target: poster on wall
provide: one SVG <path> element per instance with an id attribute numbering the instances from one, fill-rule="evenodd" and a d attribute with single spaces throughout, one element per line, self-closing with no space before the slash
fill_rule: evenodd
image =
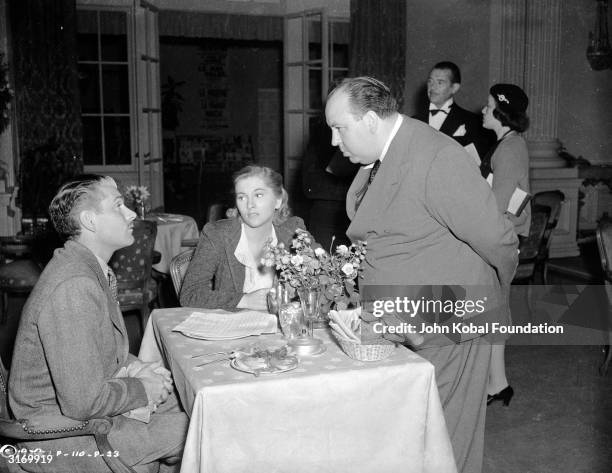
<path id="1" fill-rule="evenodd" d="M 229 115 L 227 106 L 228 100 L 227 53 L 226 49 L 214 50 L 207 50 L 200 48 L 198 52 L 199 61 L 198 70 L 201 76 L 199 84 L 199 93 L 201 109 L 202 109 L 201 128 L 208 130 L 215 130 L 229 128 Z"/>

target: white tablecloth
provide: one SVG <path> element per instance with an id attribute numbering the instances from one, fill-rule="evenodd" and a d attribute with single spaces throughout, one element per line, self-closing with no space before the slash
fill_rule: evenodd
<path id="1" fill-rule="evenodd" d="M 196 368 L 205 358 L 192 358 L 193 354 L 231 350 L 252 342 L 257 338 L 217 342 L 192 339 L 171 330 L 194 310 L 187 308 L 153 310 L 144 336 L 140 356 L 145 361 L 164 359 L 171 370 L 183 405 L 191 420 L 180 473 L 210 472 L 263 473 L 281 472 L 296 473 L 304 472 L 455 473 L 456 469 L 431 364 L 403 347 L 398 347 L 391 357 L 381 362 L 361 362 L 350 359 L 343 353 L 326 330 L 315 330 L 315 335 L 324 341 L 327 351 L 318 357 L 302 358 L 297 369 L 282 374 L 258 377 L 232 369 L 227 361 Z M 263 341 L 279 339 L 279 334 L 259 337 Z"/>
<path id="2" fill-rule="evenodd" d="M 192 217 L 186 215 L 174 214 L 151 214 L 146 216 L 147 220 L 155 221 L 157 224 L 157 234 L 154 249 L 161 253 L 161 261 L 152 267 L 162 273 L 169 274 L 169 265 L 172 258 L 186 249 L 181 246 L 181 241 L 185 239 L 197 239 L 199 234 L 196 222 Z"/>

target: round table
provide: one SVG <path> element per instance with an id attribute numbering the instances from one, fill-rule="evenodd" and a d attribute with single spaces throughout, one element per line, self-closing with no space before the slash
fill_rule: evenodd
<path id="1" fill-rule="evenodd" d="M 168 274 L 170 262 L 173 258 L 187 248 L 182 246 L 182 240 L 187 239 L 197 239 L 199 234 L 196 222 L 192 217 L 185 215 L 164 213 L 148 214 L 144 219 L 157 222 L 157 234 L 154 247 L 155 250 L 161 253 L 161 260 L 152 267 L 161 273 Z"/>

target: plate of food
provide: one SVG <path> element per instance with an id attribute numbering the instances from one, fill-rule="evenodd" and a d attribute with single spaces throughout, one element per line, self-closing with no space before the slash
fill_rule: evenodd
<path id="1" fill-rule="evenodd" d="M 265 375 L 277 374 L 289 371 L 298 367 L 298 361 L 297 357 L 289 353 L 287 344 L 279 347 L 271 346 L 272 347 L 255 346 L 248 350 L 243 350 L 236 352 L 229 365 L 236 370 L 253 374 L 256 376 Z"/>

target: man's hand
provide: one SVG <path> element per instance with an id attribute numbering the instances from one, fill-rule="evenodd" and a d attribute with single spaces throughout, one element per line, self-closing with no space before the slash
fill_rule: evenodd
<path id="1" fill-rule="evenodd" d="M 145 363 L 138 360 L 127 366 L 127 375 L 141 380 L 147 394 L 148 400 L 156 404 L 161 404 L 166 401 L 173 388 L 173 383 L 171 375 L 169 371 L 161 365 L 161 362 Z"/>

